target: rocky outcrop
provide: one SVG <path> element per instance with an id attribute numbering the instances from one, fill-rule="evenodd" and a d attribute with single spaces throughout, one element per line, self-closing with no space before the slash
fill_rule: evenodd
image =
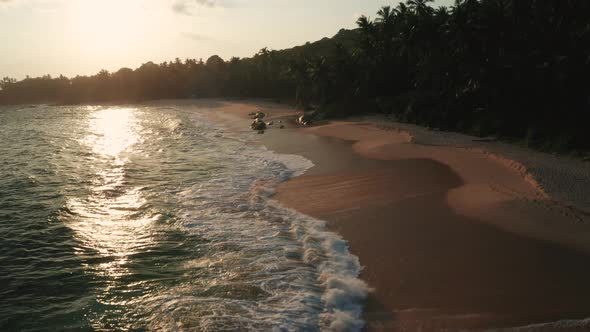
<path id="1" fill-rule="evenodd" d="M 252 123 L 251 125 L 251 129 L 259 131 L 264 130 L 267 128 L 267 127 L 266 123 L 259 118 L 256 118 Z"/>

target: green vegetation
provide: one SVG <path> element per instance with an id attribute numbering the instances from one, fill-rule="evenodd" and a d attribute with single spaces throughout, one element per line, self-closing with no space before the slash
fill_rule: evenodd
<path id="1" fill-rule="evenodd" d="M 190 60 L 156 64 L 149 62 L 134 70 L 124 68 L 114 73 L 103 71 L 92 77 L 28 78 L 19 82 L 9 79 L 0 80 L 0 103 L 38 103 L 132 102 L 151 99 L 205 97 L 260 97 L 293 101 L 303 107 L 316 106 L 327 115 L 334 116 L 371 112 L 393 114 L 400 120 L 448 130 L 455 130 L 483 136 L 491 135 L 518 140 L 530 146 L 554 150 L 569 149 L 590 150 L 590 84 L 590 2 L 585 0 L 458 0 L 453 7 L 431 8 L 428 0 L 410 0 L 394 8 L 382 7 L 374 21 L 364 16 L 357 19 L 358 29 L 351 31 L 343 30 L 332 38 L 281 51 L 262 50 L 251 58 L 233 58 L 227 62 L 214 55 L 205 62 Z"/>

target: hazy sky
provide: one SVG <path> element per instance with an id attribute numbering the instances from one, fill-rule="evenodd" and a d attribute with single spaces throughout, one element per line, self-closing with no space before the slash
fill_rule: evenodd
<path id="1" fill-rule="evenodd" d="M 8 76 L 21 79 L 26 75 L 37 76 L 45 74 L 73 76 L 77 74 L 93 74 L 102 69 L 115 71 L 122 67 L 135 68 L 147 61 L 160 62 L 177 58 L 205 58 L 216 53 L 225 59 L 232 56 L 249 57 L 263 47 L 282 49 L 334 35 L 340 28 L 354 28 L 356 18 L 362 14 L 372 16 L 383 5 L 397 5 L 398 1 L 374 0 L 0 0 L 0 77 Z M 453 0 L 438 0 L 435 5 L 449 5 Z"/>

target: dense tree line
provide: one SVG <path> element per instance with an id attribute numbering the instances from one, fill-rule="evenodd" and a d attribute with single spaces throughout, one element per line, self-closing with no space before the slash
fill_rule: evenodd
<path id="1" fill-rule="evenodd" d="M 368 112 L 381 112 L 395 115 L 400 120 L 448 130 L 455 130 L 480 135 L 491 135 L 522 140 L 531 145 L 552 150 L 567 148 L 590 149 L 590 132 L 586 127 L 590 120 L 590 0 L 457 0 L 452 7 L 432 8 L 428 0 L 409 0 L 394 7 L 381 7 L 374 21 L 364 16 L 357 19 L 358 29 L 351 31 L 343 30 L 333 38 L 281 51 L 262 50 L 251 58 L 223 60 L 216 55 L 204 61 L 178 59 L 160 64 L 147 63 L 135 70 L 125 68 L 113 73 L 103 71 L 92 77 L 54 78 L 47 76 L 16 81 L 8 78 L 0 81 L 0 103 L 29 103 L 44 102 L 67 103 L 102 102 L 131 102 L 149 99 L 207 97 L 262 97 L 293 101 L 302 107 L 317 106 L 323 113 L 334 116 Z"/>

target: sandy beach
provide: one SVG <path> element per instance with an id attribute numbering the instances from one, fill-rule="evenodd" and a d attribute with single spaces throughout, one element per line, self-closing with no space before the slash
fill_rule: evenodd
<path id="1" fill-rule="evenodd" d="M 584 204 L 588 195 L 583 186 L 571 185 L 572 198 L 568 199 L 567 181 L 575 183 L 588 180 L 587 165 L 547 155 L 562 177 L 543 177 L 543 167 L 534 174 L 526 167 L 529 160 L 546 160 L 532 151 L 502 153 L 502 147 L 486 145 L 464 135 L 456 139 L 465 145 L 440 143 L 446 136 L 415 127 L 413 131 L 403 125 L 364 119 L 334 122 L 299 129 L 290 123 L 297 112 L 289 107 L 265 102 L 210 102 L 211 118 L 222 123 L 230 130 L 248 131 L 248 112 L 261 111 L 269 114 L 268 120 L 282 120 L 288 127 L 280 131 L 276 125 L 263 135 L 252 134 L 252 142 L 282 153 L 303 155 L 316 165 L 305 174 L 281 184 L 274 198 L 286 206 L 327 221 L 330 228 L 343 236 L 349 243 L 351 252 L 358 256 L 364 269 L 361 276 L 373 290 L 365 308 L 366 331 L 415 331 L 496 330 L 502 328 L 520 331 L 587 331 L 590 325 L 584 318 L 590 317 L 590 219 Z M 565 188 L 551 194 L 546 188 Z M 432 137 L 441 139 L 434 145 Z M 416 144 L 417 137 L 425 140 Z M 521 161 L 513 157 L 522 155 Z"/>

